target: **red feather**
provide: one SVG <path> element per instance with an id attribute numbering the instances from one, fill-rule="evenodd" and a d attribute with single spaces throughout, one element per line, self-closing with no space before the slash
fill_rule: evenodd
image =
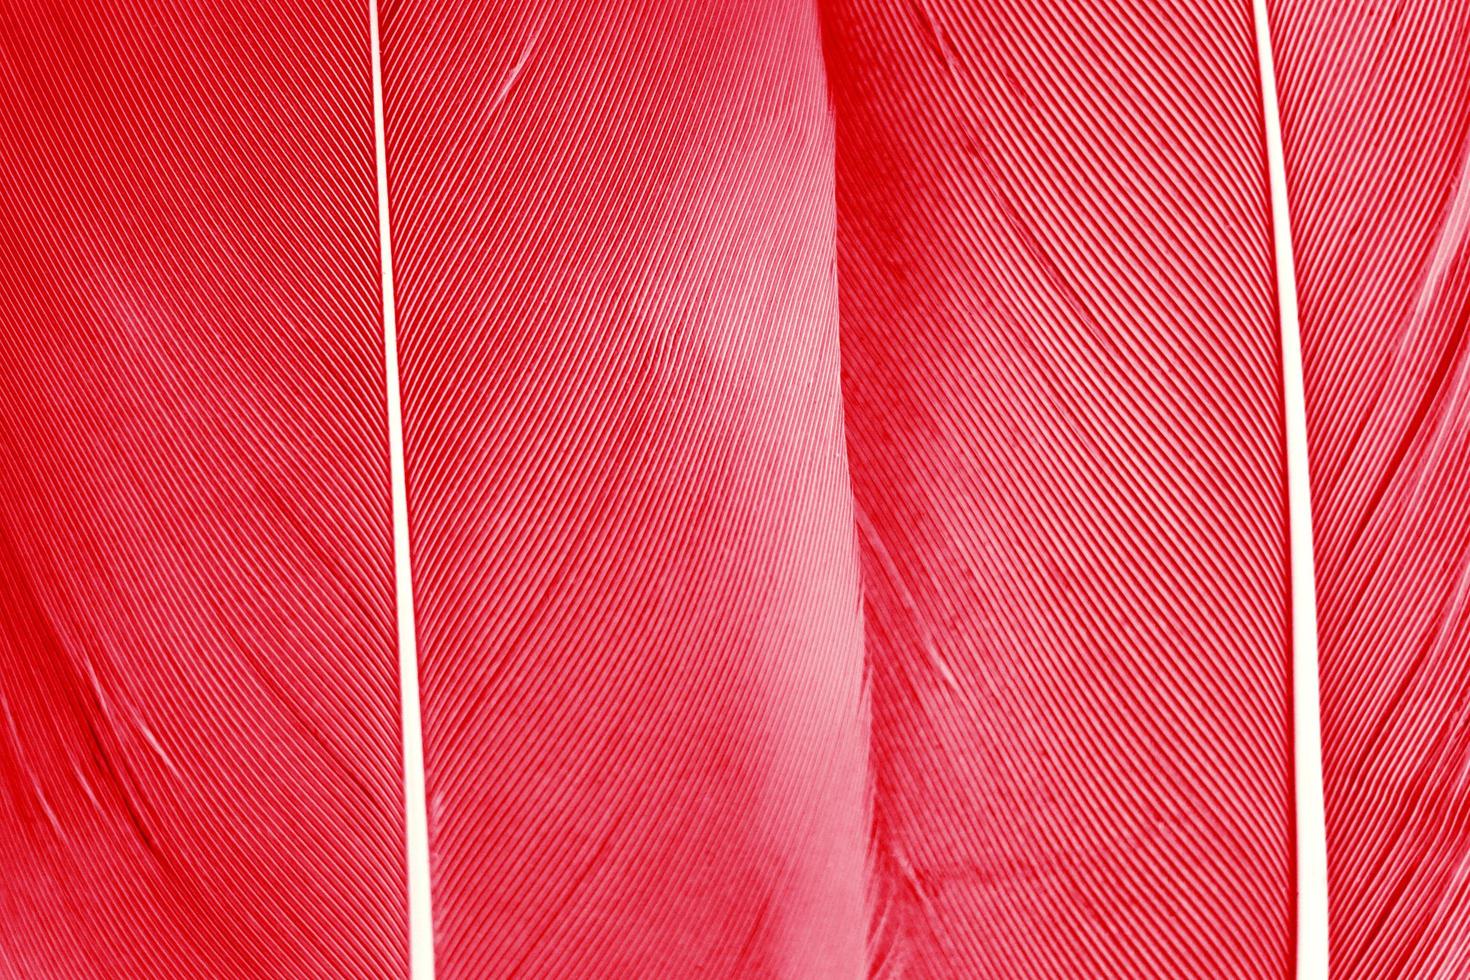
<path id="1" fill-rule="evenodd" d="M 1288 565 L 1281 372 L 1256 45 L 1246 4 L 1059 0 L 609 0 L 603 3 L 382 0 L 383 85 L 439 972 L 446 976 L 1285 976 L 1293 963 Z M 404 841 L 367 14 L 355 4 L 229 7 L 149 0 L 123 17 L 69 3 L 0 1 L 0 177 L 9 192 L 0 241 L 12 332 L 0 356 L 0 974 L 18 976 L 400 976 L 407 972 Z M 1334 970 L 1344 977 L 1458 972 L 1466 914 L 1467 471 L 1470 16 L 1446 0 L 1351 15 L 1325 0 L 1277 0 L 1274 15 L 1299 270 L 1317 531 Z"/>
<path id="2" fill-rule="evenodd" d="M 844 395 L 863 564 L 873 696 L 873 974 L 881 976 L 1284 977 L 1292 968 L 1288 624 L 1281 387 L 1258 76 L 1249 6 L 1166 3 L 1003 2 L 895 3 L 825 0 L 822 7 L 835 114 Z"/>
<path id="3" fill-rule="evenodd" d="M 1470 9 L 1455 0 L 1414 0 L 1393 5 L 1276 0 L 1272 11 L 1299 291 L 1314 507 L 1332 972 L 1334 978 L 1462 976 L 1470 969 L 1470 876 L 1470 452 L 1470 67 Z"/>
<path id="4" fill-rule="evenodd" d="M 440 976 L 856 976 L 863 971 L 867 747 L 857 570 L 839 391 L 831 132 L 815 8 L 785 0 L 505 4 L 390 1 L 382 5 L 383 74 L 418 643 L 421 657 L 438 968 Z"/>
<path id="5" fill-rule="evenodd" d="M 34 978 L 395 976 L 407 973 L 402 803 L 368 40 L 366 10 L 355 2 L 252 5 L 0 3 L 0 187 L 0 277 L 7 299 L 0 363 L 0 928 L 0 976 Z"/>

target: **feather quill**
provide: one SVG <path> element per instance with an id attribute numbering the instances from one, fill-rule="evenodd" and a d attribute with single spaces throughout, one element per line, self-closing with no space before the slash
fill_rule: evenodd
<path id="1" fill-rule="evenodd" d="M 1315 527 L 1332 976 L 1337 980 L 1376 977 L 1451 977 L 1470 967 L 1470 632 L 1470 245 L 1470 8 L 1447 0 L 1420 0 L 1391 4 L 1275 0 L 1270 9 L 1280 71 L 1282 126 L 1298 275 Z"/>

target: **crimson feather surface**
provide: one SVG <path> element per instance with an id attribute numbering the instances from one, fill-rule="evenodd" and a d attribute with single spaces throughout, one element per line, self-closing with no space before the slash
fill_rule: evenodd
<path id="1" fill-rule="evenodd" d="M 228 4 L 157 0 L 127 5 L 0 1 L 0 280 L 6 295 L 0 362 L 0 935 L 0 975 L 29 978 L 401 976 L 407 972 L 402 798 L 367 9 L 354 2 Z"/>
<path id="2" fill-rule="evenodd" d="M 843 385 L 864 586 L 872 699 L 871 972 L 876 976 L 1074 977 L 1287 976 L 1292 966 L 1290 683 L 1281 383 L 1258 72 L 1249 4 L 1135 3 L 821 0 L 835 123 Z"/>
<path id="3" fill-rule="evenodd" d="M 382 1 L 383 79 L 439 974 L 482 976 L 1281 976 L 1291 964 L 1289 659 L 1281 398 L 1257 68 L 1247 5 L 1016 0 L 666 0 Z M 0 228 L 13 341 L 0 352 L 0 664 L 4 973 L 16 976 L 391 976 L 405 973 L 403 836 L 366 11 L 331 1 L 305 9 L 149 0 L 122 17 L 80 5 L 0 0 L 0 178 L 18 190 Z M 1459 283 L 1457 250 L 1433 274 Z"/>
<path id="4" fill-rule="evenodd" d="M 438 972 L 442 977 L 857 976 L 864 972 L 867 737 L 857 566 L 839 391 L 831 134 L 816 8 L 789 0 L 523 3 L 383 1 L 381 27 L 391 219 L 430 823 Z"/>
<path id="5" fill-rule="evenodd" d="M 1470 968 L 1470 616 L 1470 223 L 1470 8 L 1449 0 L 1411 0 L 1394 4 L 1275 0 L 1271 8 L 1300 304 L 1315 531 L 1332 975 L 1336 979 L 1463 976 Z"/>

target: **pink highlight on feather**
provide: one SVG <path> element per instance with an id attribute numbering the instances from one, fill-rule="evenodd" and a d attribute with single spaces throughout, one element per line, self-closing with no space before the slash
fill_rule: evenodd
<path id="1" fill-rule="evenodd" d="M 381 25 L 390 197 L 430 817 L 438 976 L 857 976 L 864 970 L 867 734 L 858 574 L 839 389 L 831 132 L 815 8 L 788 0 L 457 4 L 383 0 Z"/>

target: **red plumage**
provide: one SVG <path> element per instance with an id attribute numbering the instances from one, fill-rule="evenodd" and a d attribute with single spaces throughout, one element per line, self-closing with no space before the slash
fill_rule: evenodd
<path id="1" fill-rule="evenodd" d="M 1464 975 L 1470 907 L 1464 864 L 1470 849 L 1470 797 L 1465 786 L 1470 764 L 1470 430 L 1470 237 L 1470 12 L 1460 3 L 1420 0 L 1388 6 L 1275 0 L 1272 12 L 1299 292 L 1315 531 L 1332 975 L 1336 979 Z"/>
<path id="2" fill-rule="evenodd" d="M 0 279 L 7 297 L 0 365 L 0 937 L 0 974 L 16 977 L 396 976 L 407 973 L 402 802 L 368 19 L 358 3 L 230 6 L 153 2 L 127 8 L 65 3 L 0 3 L 0 187 Z"/>
<path id="3" fill-rule="evenodd" d="M 872 3 L 834 0 L 822 4 L 835 121 L 844 392 L 867 610 L 867 654 L 873 685 L 872 973 L 881 976 L 1079 977 L 1285 976 L 1291 968 L 1289 669 L 1281 390 L 1260 109 L 1249 7 L 1119 3 L 1103 16 L 1092 3 Z"/>
<path id="4" fill-rule="evenodd" d="M 1282 386 L 1256 46 L 1248 4 L 940 0 L 612 0 L 606 3 L 383 0 L 380 34 L 438 967 L 443 976 L 1285 976 L 1294 958 L 1289 613 Z M 403 818 L 368 13 L 354 4 L 233 7 L 153 0 L 127 12 L 0 0 L 1 278 L 12 325 L 0 362 L 0 975 L 21 976 L 400 976 L 407 973 Z M 1445 0 L 1350 10 L 1324 0 L 1275 0 L 1273 15 L 1300 292 L 1315 512 L 1334 975 L 1448 976 L 1463 971 L 1467 576 L 1468 14 Z"/>

